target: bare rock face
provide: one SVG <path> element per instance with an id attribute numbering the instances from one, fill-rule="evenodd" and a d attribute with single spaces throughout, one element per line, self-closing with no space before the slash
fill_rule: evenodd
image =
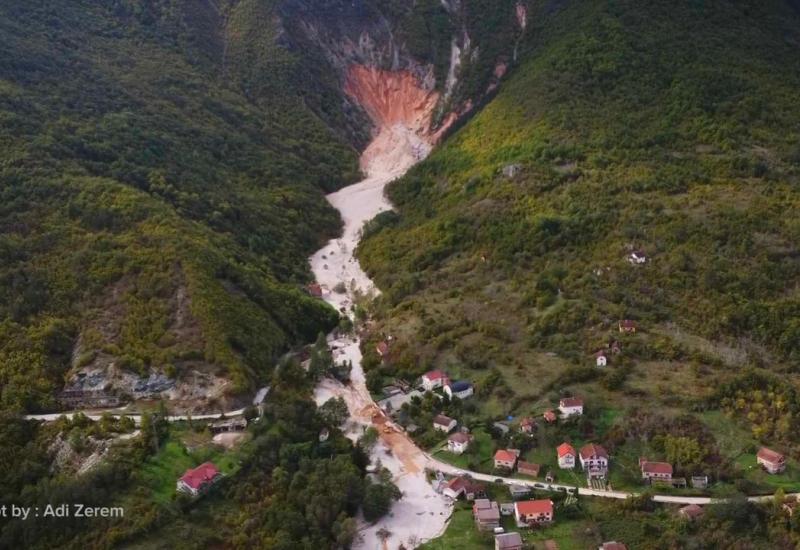
<path id="1" fill-rule="evenodd" d="M 496 37 L 469 26 L 477 24 L 469 0 L 443 0 L 432 8 L 412 0 L 394 3 L 390 9 L 373 0 L 284 0 L 279 7 L 287 48 L 299 50 L 317 48 L 339 79 L 343 92 L 343 109 L 372 126 L 372 138 L 380 134 L 381 128 L 392 127 L 400 120 L 418 136 L 420 126 L 425 126 L 426 143 L 433 143 L 459 118 L 467 114 L 485 97 L 494 91 L 510 66 L 520 39 L 527 26 L 527 9 L 524 1 L 498 0 L 497 9 L 505 14 L 505 27 Z M 434 33 L 426 19 L 435 18 L 440 28 Z M 474 89 L 464 89 L 464 79 L 468 75 Z M 507 47 L 498 46 L 498 35 Z M 420 49 L 420 42 L 428 44 Z"/>

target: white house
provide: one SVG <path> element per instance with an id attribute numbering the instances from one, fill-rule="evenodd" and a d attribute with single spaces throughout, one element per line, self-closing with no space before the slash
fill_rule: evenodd
<path id="1" fill-rule="evenodd" d="M 422 376 L 422 386 L 427 391 L 432 391 L 433 389 L 440 388 L 449 383 L 449 379 L 446 373 L 440 370 L 434 370 L 426 373 Z"/>
<path id="2" fill-rule="evenodd" d="M 654 480 L 659 481 L 671 481 L 673 472 L 673 468 L 671 464 L 663 462 L 652 462 L 640 457 L 639 462 L 643 479 L 649 482 Z"/>
<path id="3" fill-rule="evenodd" d="M 608 464 L 609 458 L 606 450 L 602 446 L 591 443 L 583 446 L 580 450 L 579 457 L 582 468 L 588 477 L 602 477 L 606 475 L 608 471 Z"/>
<path id="4" fill-rule="evenodd" d="M 599 367 L 603 367 L 607 366 L 608 362 L 608 359 L 606 354 L 605 351 L 598 351 L 595 355 L 596 366 Z"/>
<path id="5" fill-rule="evenodd" d="M 584 403 L 582 398 L 576 397 L 568 397 L 560 400 L 558 409 L 563 417 L 578 416 L 583 414 L 583 409 Z"/>
<path id="6" fill-rule="evenodd" d="M 472 384 L 466 381 L 456 381 L 458 382 L 449 383 L 444 386 L 444 392 L 450 397 L 457 397 L 460 399 L 465 399 L 473 395 L 474 391 Z"/>
<path id="7" fill-rule="evenodd" d="M 440 414 L 435 417 L 433 421 L 433 427 L 438 430 L 448 433 L 454 429 L 457 424 L 456 420 Z"/>
<path id="8" fill-rule="evenodd" d="M 463 454 L 467 449 L 469 445 L 473 440 L 473 436 L 459 432 L 448 436 L 448 451 L 455 454 Z"/>
<path id="9" fill-rule="evenodd" d="M 630 253 L 628 257 L 629 263 L 636 265 L 640 265 L 646 263 L 647 259 L 646 253 L 640 250 L 635 250 Z"/>
<path id="10" fill-rule="evenodd" d="M 574 469 L 576 462 L 576 453 L 574 447 L 565 442 L 560 445 L 557 449 L 558 466 L 562 469 Z"/>

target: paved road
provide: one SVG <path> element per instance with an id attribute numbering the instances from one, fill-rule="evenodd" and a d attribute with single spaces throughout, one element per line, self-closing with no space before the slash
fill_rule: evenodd
<path id="1" fill-rule="evenodd" d="M 142 414 L 129 414 L 109 411 L 101 412 L 91 410 L 60 413 L 28 415 L 24 418 L 31 420 L 38 420 L 46 422 L 52 422 L 57 420 L 63 416 L 71 420 L 76 414 L 83 414 L 90 419 L 96 421 L 101 419 L 103 414 L 107 414 L 114 418 L 128 417 L 132 419 L 137 426 L 140 425 Z M 191 415 L 171 415 L 167 417 L 168 422 L 184 421 L 190 418 L 193 420 L 211 420 L 220 418 L 223 413 L 215 413 L 213 414 Z M 224 415 L 227 418 L 241 416 L 244 414 L 244 408 L 225 412 Z"/>
<path id="2" fill-rule="evenodd" d="M 480 473 L 456 467 L 434 458 L 426 453 L 427 461 L 427 468 L 450 475 L 456 475 L 467 474 L 473 478 L 482 481 L 493 482 L 499 479 L 506 485 L 521 485 L 541 490 L 545 490 L 605 498 L 624 499 L 642 494 L 637 492 L 613 491 L 604 491 L 570 485 L 533 481 L 526 479 L 513 478 Z M 653 495 L 653 501 L 662 503 L 687 505 L 692 504 L 704 505 L 725 500 L 708 497 L 697 497 L 677 495 Z M 751 496 L 747 499 L 756 503 L 773 499 L 775 495 L 764 495 L 762 496 Z M 799 493 L 786 494 L 787 497 L 797 497 Z"/>
<path id="3" fill-rule="evenodd" d="M 57 413 L 25 415 L 25 418 L 31 420 L 38 420 L 46 422 L 52 422 L 57 420 L 63 416 L 71 419 L 77 414 L 82 414 L 92 420 L 96 421 L 101 419 L 103 414 L 107 414 L 114 418 L 128 417 L 132 419 L 136 425 L 140 424 L 142 415 L 126 413 L 118 409 L 103 410 L 85 409 L 86 410 Z M 193 415 L 171 415 L 167 417 L 168 422 L 184 421 L 190 418 L 193 420 L 212 420 L 217 419 L 224 415 L 226 418 L 242 416 L 246 408 L 239 409 L 217 413 Z M 258 390 L 253 400 L 253 405 L 258 405 L 262 403 L 269 393 L 270 388 L 267 386 Z"/>
<path id="4" fill-rule="evenodd" d="M 522 485 L 541 490 L 560 492 L 605 498 L 623 499 L 641 495 L 639 492 L 607 491 L 556 483 L 550 483 L 486 474 L 456 467 L 434 458 L 430 454 L 419 450 L 426 458 L 425 468 L 450 475 L 460 475 L 467 474 L 477 480 L 491 482 L 499 479 L 507 485 Z M 698 497 L 674 495 L 656 495 L 652 497 L 655 502 L 674 504 L 692 504 L 705 505 L 723 500 L 709 497 Z M 102 412 L 88 410 L 62 413 L 31 415 L 26 415 L 27 419 L 38 420 L 52 422 L 63 416 L 71 418 L 80 412 L 92 420 L 99 420 L 102 416 Z M 141 420 L 141 414 L 127 414 L 107 411 L 113 417 L 128 416 L 138 426 Z M 221 413 L 200 415 L 191 415 L 192 420 L 211 420 L 220 418 Z M 759 502 L 771 500 L 774 495 L 760 495 L 747 497 L 751 502 Z M 190 415 L 174 415 L 166 417 L 169 422 L 189 420 Z M 224 417 L 234 417 L 243 415 L 245 408 L 224 412 Z M 258 393 L 255 401 L 261 403 L 268 392 L 268 388 L 262 388 Z M 800 493 L 790 493 L 786 497 L 797 497 Z"/>

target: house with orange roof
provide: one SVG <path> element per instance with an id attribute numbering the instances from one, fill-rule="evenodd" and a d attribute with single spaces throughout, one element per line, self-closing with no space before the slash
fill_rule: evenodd
<path id="1" fill-rule="evenodd" d="M 494 466 L 496 469 L 505 468 L 503 469 L 513 470 L 516 464 L 520 452 L 510 449 L 499 449 L 494 456 Z"/>
<path id="2" fill-rule="evenodd" d="M 590 443 L 582 447 L 579 452 L 579 458 L 582 468 L 588 477 L 605 477 L 608 472 L 609 455 L 605 448 L 600 445 Z"/>
<path id="3" fill-rule="evenodd" d="M 515 502 L 514 509 L 515 517 L 518 527 L 528 527 L 545 523 L 549 523 L 553 521 L 553 502 L 550 500 L 531 500 L 527 501 Z"/>
<path id="4" fill-rule="evenodd" d="M 561 469 L 574 469 L 576 462 L 576 453 L 574 447 L 568 443 L 565 442 L 558 446 L 557 451 L 558 464 Z"/>

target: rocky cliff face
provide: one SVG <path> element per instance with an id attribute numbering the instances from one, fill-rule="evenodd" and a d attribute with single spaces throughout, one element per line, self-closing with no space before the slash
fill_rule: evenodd
<path id="1" fill-rule="evenodd" d="M 515 48 L 527 25 L 527 8 L 523 1 L 497 0 L 488 8 L 480 1 L 455 0 L 427 1 L 405 0 L 284 0 L 279 9 L 285 47 L 298 52 L 313 50 L 327 62 L 342 91 L 342 107 L 348 121 L 347 131 L 356 145 L 362 147 L 381 134 L 382 129 L 401 125 L 419 138 L 419 154 L 439 139 L 449 126 L 495 90 L 513 61 Z M 362 131 L 365 125 L 372 129 L 368 136 Z"/>

